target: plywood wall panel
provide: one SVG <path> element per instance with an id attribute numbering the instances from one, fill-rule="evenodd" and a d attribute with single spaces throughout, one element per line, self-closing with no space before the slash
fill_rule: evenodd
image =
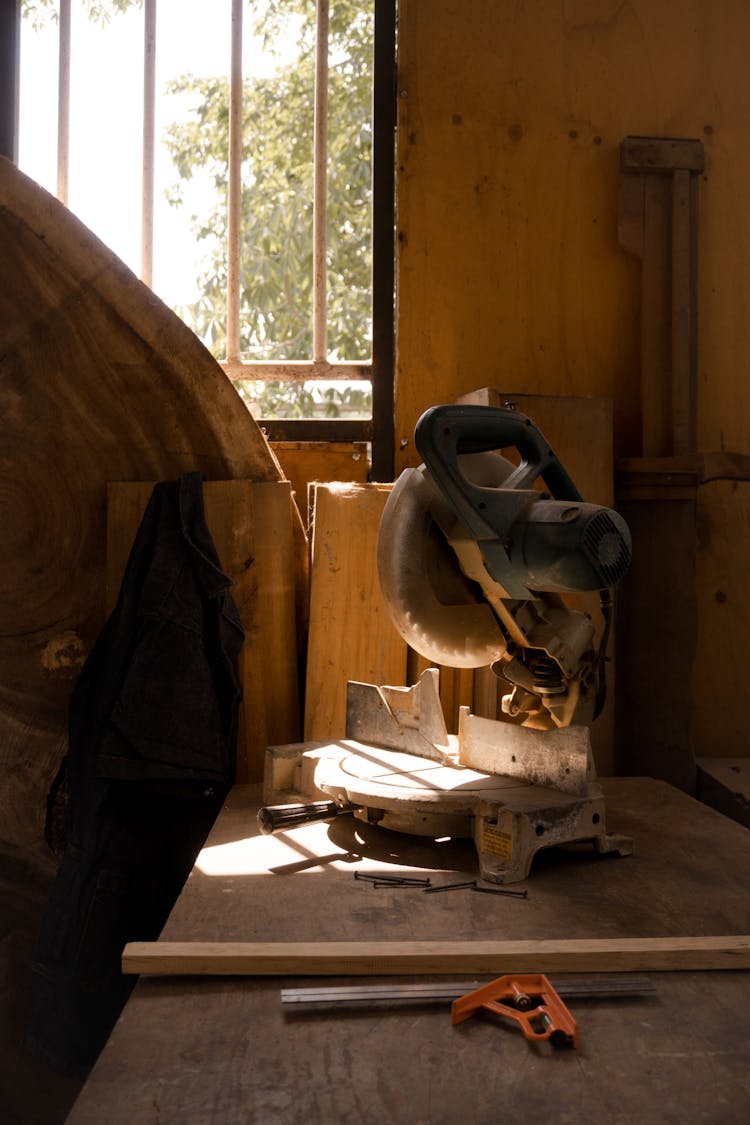
<path id="1" fill-rule="evenodd" d="M 516 394 L 511 388 L 489 387 L 478 389 L 460 397 L 459 402 L 501 408 L 510 403 L 519 411 L 530 418 L 555 452 L 586 501 L 610 506 L 614 503 L 612 402 L 605 398 L 582 398 Z"/>
<path id="2" fill-rule="evenodd" d="M 508 386 L 524 393 L 603 396 L 614 399 L 615 455 L 639 455 L 639 265 L 617 245 L 618 147 L 627 134 L 698 137 L 705 146 L 706 174 L 700 185 L 699 280 L 699 447 L 750 449 L 750 384 L 741 374 L 750 366 L 749 287 L 750 203 L 743 186 L 750 177 L 750 147 L 746 142 L 750 89 L 746 79 L 750 8 L 743 0 L 566 0 L 536 0 L 532 5 L 503 0 L 401 0 L 399 40 L 398 344 L 397 443 L 404 442 L 399 467 L 414 462 L 412 428 L 423 408 L 483 385 Z"/>
<path id="3" fill-rule="evenodd" d="M 696 509 L 697 533 L 696 576 L 698 623 L 692 690 L 694 749 L 698 757 L 750 757 L 750 728 L 747 715 L 747 704 L 750 697 L 750 660 L 748 656 L 748 637 L 750 633 L 750 563 L 747 556 L 750 539 L 750 481 L 717 481 L 703 485 L 697 492 Z"/>

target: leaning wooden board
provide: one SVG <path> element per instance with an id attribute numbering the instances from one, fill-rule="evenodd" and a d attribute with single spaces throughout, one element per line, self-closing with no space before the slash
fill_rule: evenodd
<path id="1" fill-rule="evenodd" d="M 304 736 L 307 741 L 344 736 L 346 723 L 346 686 L 348 679 L 401 686 L 406 683 L 407 646 L 393 625 L 381 593 L 377 574 L 376 551 L 379 521 L 390 491 L 390 485 L 330 483 L 313 485 L 314 506 Z"/>
<path id="2" fill-rule="evenodd" d="M 392 486 L 380 483 L 329 482 L 312 484 L 313 512 L 310 582 L 310 619 L 306 669 L 305 740 L 314 741 L 344 736 L 346 721 L 346 684 L 350 680 L 398 686 L 416 683 L 424 669 L 435 664 L 410 649 L 396 630 L 381 594 L 376 561 L 379 523 Z M 457 731 L 459 706 L 473 706 L 473 673 L 471 669 L 440 668 L 440 695 L 449 732 Z"/>
<path id="3" fill-rule="evenodd" d="M 517 941 L 451 942 L 327 942 L 323 943 L 225 942 L 138 942 L 125 945 L 122 964 L 124 973 L 168 975 L 379 975 L 469 973 L 644 971 L 734 970 L 750 968 L 750 935 L 724 936 Z"/>

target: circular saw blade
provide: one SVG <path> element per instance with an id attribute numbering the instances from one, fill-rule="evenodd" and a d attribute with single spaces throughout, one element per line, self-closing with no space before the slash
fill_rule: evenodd
<path id="1" fill-rule="evenodd" d="M 463 574 L 454 553 L 439 528 L 437 518 L 439 513 L 450 522 L 450 508 L 424 466 L 404 470 L 396 482 L 384 510 L 379 529 L 377 557 L 379 579 L 384 599 L 397 629 L 411 647 L 431 661 L 451 667 L 476 668 L 490 665 L 506 651 L 506 641 L 497 619 L 478 585 Z M 501 484 L 513 467 L 501 457 L 493 454 L 479 454 L 470 456 L 472 477 L 480 473 L 485 484 Z"/>

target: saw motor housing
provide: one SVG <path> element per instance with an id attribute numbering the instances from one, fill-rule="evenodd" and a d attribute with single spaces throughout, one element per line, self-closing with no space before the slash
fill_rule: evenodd
<path id="1" fill-rule="evenodd" d="M 611 590 L 628 571 L 632 550 L 628 526 L 615 510 L 586 502 L 558 458 L 532 421 L 516 410 L 464 405 L 431 407 L 418 421 L 414 439 L 424 464 L 400 474 L 383 512 L 378 541 L 378 569 L 382 593 L 397 629 L 412 647 L 431 661 L 453 667 L 490 667 L 509 684 L 502 710 L 522 725 L 544 729 L 590 723 L 603 705 L 605 655 L 611 619 Z M 570 605 L 570 595 L 599 591 L 602 622 L 598 632 L 590 615 Z M 497 452 L 517 450 L 518 464 Z"/>

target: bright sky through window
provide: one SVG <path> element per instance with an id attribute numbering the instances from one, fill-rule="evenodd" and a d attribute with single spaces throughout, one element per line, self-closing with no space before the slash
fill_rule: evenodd
<path id="1" fill-rule="evenodd" d="M 372 296 L 372 98 L 373 6 L 371 0 L 212 0 L 126 1 L 126 11 L 110 11 L 121 0 L 101 0 L 109 19 L 91 20 L 91 0 L 71 0 L 69 186 L 60 198 L 137 274 L 192 327 L 220 361 L 257 417 L 370 417 L 371 406 Z M 49 3 L 43 3 L 44 20 L 22 20 L 19 166 L 54 194 L 58 189 L 57 154 L 58 52 L 62 37 Z M 156 10 L 153 265 L 150 250 L 149 193 L 144 194 L 144 30 Z M 242 29 L 242 72 L 230 90 L 233 28 Z M 241 125 L 242 148 L 233 147 L 230 119 Z M 231 117 L 231 104 L 239 106 L 239 118 Z"/>
<path id="2" fill-rule="evenodd" d="M 143 75 L 143 11 L 136 7 L 113 16 L 105 26 L 90 20 L 80 0 L 73 0 L 72 9 L 70 208 L 137 274 L 140 269 Z M 231 0 L 211 0 L 209 20 L 205 0 L 159 0 L 157 34 L 156 159 L 154 289 L 170 307 L 182 308 L 195 300 L 204 252 L 190 229 L 190 215 L 207 211 L 214 193 L 209 177 L 198 174 L 185 187 L 185 203 L 179 208 L 171 207 L 164 194 L 177 177 L 170 160 L 159 140 L 167 124 L 189 107 L 190 97 L 160 96 L 168 81 L 186 73 L 203 78 L 229 73 Z M 58 23 L 49 19 L 37 30 L 26 20 L 22 20 L 19 144 L 19 167 L 53 194 L 56 189 L 58 47 Z M 272 74 L 278 61 L 262 52 L 262 46 L 245 28 L 245 73 L 263 77 Z"/>

